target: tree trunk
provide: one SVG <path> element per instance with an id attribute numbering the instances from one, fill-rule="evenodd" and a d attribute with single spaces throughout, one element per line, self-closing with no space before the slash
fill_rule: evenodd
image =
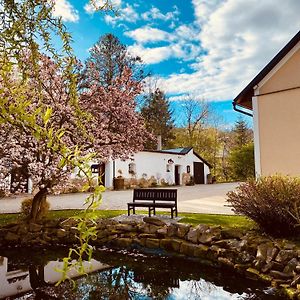
<path id="1" fill-rule="evenodd" d="M 32 203 L 31 211 L 29 219 L 30 222 L 34 222 L 38 220 L 39 220 L 42 206 L 45 204 L 46 200 L 47 192 L 47 188 L 42 188 L 44 189 L 40 189 L 38 193 L 34 196 Z"/>

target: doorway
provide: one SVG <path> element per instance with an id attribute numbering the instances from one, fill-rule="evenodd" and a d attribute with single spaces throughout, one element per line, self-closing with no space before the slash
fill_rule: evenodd
<path id="1" fill-rule="evenodd" d="M 203 184 L 205 183 L 204 176 L 204 164 L 201 162 L 195 162 L 193 163 L 194 167 L 194 178 L 195 184 Z"/>
<path id="2" fill-rule="evenodd" d="M 175 165 L 175 185 L 180 185 L 180 176 L 179 169 L 179 165 Z"/>

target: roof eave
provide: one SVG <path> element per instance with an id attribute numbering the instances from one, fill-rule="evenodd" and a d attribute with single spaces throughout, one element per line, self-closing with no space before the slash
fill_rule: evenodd
<path id="1" fill-rule="evenodd" d="M 238 106 L 242 107 L 246 109 L 252 110 L 252 98 L 254 95 L 254 87 L 260 83 L 263 79 L 290 51 L 300 40 L 300 31 L 298 31 L 298 33 L 290 40 L 264 68 L 257 75 L 241 92 L 238 96 L 234 98 L 233 102 L 234 106 Z"/>

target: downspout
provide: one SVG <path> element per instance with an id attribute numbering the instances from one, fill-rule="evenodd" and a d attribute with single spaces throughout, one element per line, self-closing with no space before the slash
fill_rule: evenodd
<path id="1" fill-rule="evenodd" d="M 244 114 L 248 116 L 253 117 L 253 114 L 247 112 L 237 108 L 236 105 L 238 105 L 234 102 L 232 102 L 233 108 L 234 110 L 240 113 Z"/>

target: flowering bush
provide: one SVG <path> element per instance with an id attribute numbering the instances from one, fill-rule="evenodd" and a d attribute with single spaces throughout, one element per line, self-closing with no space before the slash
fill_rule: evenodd
<path id="1" fill-rule="evenodd" d="M 299 233 L 300 219 L 300 178 L 276 175 L 274 176 L 262 177 L 257 180 L 252 179 L 245 183 L 240 184 L 236 190 L 228 193 L 228 197 L 227 201 L 232 205 L 236 213 L 245 215 L 256 222 L 265 232 L 275 236 L 291 236 Z"/>

